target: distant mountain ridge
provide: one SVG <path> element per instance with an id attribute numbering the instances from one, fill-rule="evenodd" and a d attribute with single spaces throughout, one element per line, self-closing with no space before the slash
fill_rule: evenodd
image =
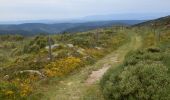
<path id="1" fill-rule="evenodd" d="M 94 20 L 92 21 L 99 20 L 116 20 L 114 19 L 119 20 L 125 20 L 123 19 L 130 20 L 149 20 L 158 18 L 169 15 L 170 13 L 170 12 L 164 12 L 160 13 L 130 13 L 116 14 L 102 15 L 98 15 L 88 16 L 82 19 L 87 20 Z"/>
<path id="2" fill-rule="evenodd" d="M 139 23 L 133 26 L 149 26 L 147 27 L 151 26 L 156 28 L 157 27 L 166 27 L 166 26 L 170 27 L 170 15 L 168 16 L 162 17 L 157 19 L 151 20 L 145 22 Z"/>
<path id="3" fill-rule="evenodd" d="M 115 25 L 133 25 L 138 23 L 145 22 L 142 20 L 114 20 L 110 21 L 96 21 L 92 22 L 76 23 L 61 23 L 51 24 L 37 23 L 33 23 L 17 24 L 1 25 L 0 26 L 0 34 L 16 34 L 31 35 L 40 33 L 49 34 L 53 34 L 65 32 L 76 32 L 87 31 L 93 29 L 105 27 L 109 27 Z"/>
<path id="4" fill-rule="evenodd" d="M 170 12 L 151 12 L 147 13 L 116 13 L 106 14 L 102 14 L 90 15 L 81 17 L 71 18 L 64 18 L 64 19 L 62 18 L 58 19 L 60 18 L 52 19 L 35 19 L 15 20 L 14 19 L 8 20 L 4 21 L 6 20 L 2 20 L 1 19 L 0 24 L 15 24 L 32 23 L 41 23 L 48 24 L 65 23 L 80 23 L 99 21 L 109 21 L 120 20 L 118 21 L 123 20 L 149 20 L 159 18 L 165 16 L 170 15 Z"/>

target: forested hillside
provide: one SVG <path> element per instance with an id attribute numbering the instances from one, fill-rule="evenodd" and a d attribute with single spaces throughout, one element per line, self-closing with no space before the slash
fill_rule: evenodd
<path id="1" fill-rule="evenodd" d="M 41 34 L 55 34 L 67 32 L 71 33 L 82 32 L 96 29 L 100 28 L 109 27 L 113 26 L 132 25 L 142 22 L 142 20 L 112 20 L 114 21 L 111 20 L 107 21 L 101 21 L 83 22 L 61 23 L 53 23 L 49 24 L 45 23 L 33 23 L 15 24 L 5 24 L 0 25 L 0 34 L 19 34 L 27 36 Z"/>

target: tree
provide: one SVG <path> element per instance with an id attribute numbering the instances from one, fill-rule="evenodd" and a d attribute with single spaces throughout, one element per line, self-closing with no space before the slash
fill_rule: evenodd
<path id="1" fill-rule="evenodd" d="M 51 44 L 51 40 L 50 36 L 48 36 L 48 40 L 49 52 L 49 58 L 51 62 L 52 60 L 52 53 Z"/>

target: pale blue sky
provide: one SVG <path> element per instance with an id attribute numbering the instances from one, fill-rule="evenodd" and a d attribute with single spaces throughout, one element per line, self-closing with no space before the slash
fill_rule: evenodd
<path id="1" fill-rule="evenodd" d="M 0 21 L 17 20 L 32 20 L 49 19 L 56 20 L 73 18 L 77 18 L 92 15 L 101 15 L 114 14 L 133 13 L 155 13 L 166 12 L 170 12 L 170 0 L 0 0 Z"/>

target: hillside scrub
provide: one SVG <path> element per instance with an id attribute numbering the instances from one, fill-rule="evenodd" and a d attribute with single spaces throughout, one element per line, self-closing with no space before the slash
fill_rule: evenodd
<path id="1" fill-rule="evenodd" d="M 168 71 L 169 69 L 162 63 L 164 59 L 164 55 L 162 55 L 162 53 L 156 49 L 155 48 L 156 52 L 151 51 L 154 49 L 150 48 L 142 51 L 141 50 L 134 52 L 129 53 L 126 57 L 126 58 L 122 66 L 121 65 L 118 71 L 114 70 L 108 71 L 108 73 L 106 73 L 101 81 L 101 88 L 106 99 L 109 100 L 114 100 L 112 99 L 119 100 L 125 99 L 130 100 L 159 100 L 161 99 L 166 100 L 170 99 L 170 93 L 169 91 L 170 87 L 169 82 L 170 84 L 170 80 Z"/>
<path id="2" fill-rule="evenodd" d="M 161 23 L 160 26 L 158 24 L 156 29 L 151 26 L 145 26 L 137 27 L 133 28 L 134 31 L 143 38 L 143 46 L 138 50 L 129 52 L 125 58 L 125 60 L 123 64 L 118 66 L 116 70 L 111 68 L 104 76 L 100 82 L 101 89 L 103 93 L 106 100 L 137 100 L 169 100 L 170 98 L 170 67 L 170 44 L 169 31 L 165 26 L 164 28 L 164 23 Z"/>
<path id="3" fill-rule="evenodd" d="M 48 40 L 47 36 L 43 35 L 32 37 L 27 37 L 22 40 L 22 39 L 8 43 L 8 40 L 2 42 L 3 45 L 0 45 L 1 51 L 0 60 L 3 62 L 0 62 L 1 73 L 0 74 L 0 80 L 2 84 L 0 84 L 0 98 L 7 99 L 27 99 L 31 95 L 35 94 L 36 95 L 40 95 L 36 93 L 36 83 L 40 82 L 41 79 L 36 73 L 34 74 L 27 72 L 25 74 L 26 70 L 29 70 L 37 71 L 45 75 L 46 79 L 53 77 L 64 77 L 77 70 L 90 64 L 92 64 L 114 50 L 128 41 L 128 36 L 124 32 L 120 32 L 114 33 L 112 29 L 106 29 L 111 31 L 107 33 L 105 29 L 103 29 L 96 31 L 96 30 L 89 32 L 85 32 L 73 34 L 68 34 L 68 33 L 57 35 L 51 35 L 52 45 L 55 45 L 56 47 L 52 49 L 52 54 L 53 58 L 52 61 L 48 60 L 48 49 L 46 48 L 48 45 Z M 19 73 L 23 71 L 25 73 Z M 9 46 L 12 44 L 13 46 Z"/>

